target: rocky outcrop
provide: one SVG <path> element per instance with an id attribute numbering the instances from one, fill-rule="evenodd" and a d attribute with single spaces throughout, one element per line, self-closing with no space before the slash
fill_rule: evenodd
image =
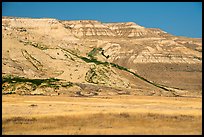
<path id="1" fill-rule="evenodd" d="M 92 65 L 90 68 L 90 69 L 86 74 L 85 78 L 87 82 L 96 84 L 109 86 L 111 87 L 115 87 L 130 88 L 130 84 L 127 79 L 119 77 L 121 76 L 119 75 L 112 69 L 111 69 L 110 65 L 109 67 L 106 67 L 102 65 Z"/>

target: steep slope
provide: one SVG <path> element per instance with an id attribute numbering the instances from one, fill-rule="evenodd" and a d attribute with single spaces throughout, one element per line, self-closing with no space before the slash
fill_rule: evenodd
<path id="1" fill-rule="evenodd" d="M 151 95 L 155 95 L 174 96 L 178 95 L 182 96 L 186 95 L 197 96 L 201 96 L 202 78 L 202 48 L 201 39 L 197 39 L 173 36 L 159 29 L 149 28 L 145 28 L 136 24 L 131 22 L 125 23 L 102 23 L 98 21 L 89 20 L 77 21 L 62 21 L 54 19 L 43 19 L 15 18 L 3 17 L 2 22 L 2 62 L 3 76 L 11 75 L 34 79 L 44 79 L 53 77 L 68 82 L 74 83 L 74 86 L 65 88 L 61 87 L 52 91 L 69 95 L 69 91 L 74 91 L 73 94 L 82 95 L 124 94 Z M 4 83 L 4 88 L 10 83 Z M 5 88 L 4 92 L 8 92 L 8 88 Z"/>

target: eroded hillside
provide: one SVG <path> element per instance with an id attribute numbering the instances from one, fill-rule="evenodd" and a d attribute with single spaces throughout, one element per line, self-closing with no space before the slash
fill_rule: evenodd
<path id="1" fill-rule="evenodd" d="M 39 19 L 2 17 L 2 69 L 3 81 L 2 85 L 4 94 L 26 94 L 60 95 L 64 94 L 74 96 L 116 95 L 121 94 L 149 95 L 164 96 L 202 96 L 202 39 L 190 38 L 174 36 L 157 28 L 146 28 L 131 22 L 123 23 L 104 23 L 92 20 L 70 21 L 63 21 L 55 19 L 43 18 Z M 37 81 L 38 84 L 32 82 L 32 80 Z"/>

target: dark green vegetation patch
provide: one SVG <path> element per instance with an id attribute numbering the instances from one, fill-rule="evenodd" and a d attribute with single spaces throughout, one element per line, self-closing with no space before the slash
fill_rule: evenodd
<path id="1" fill-rule="evenodd" d="M 30 79 L 22 77 L 14 76 L 9 75 L 9 76 L 2 77 L 2 84 L 6 82 L 11 83 L 25 82 L 29 82 L 38 86 L 42 83 L 49 83 L 58 81 L 60 80 L 55 78 L 43 79 Z"/>

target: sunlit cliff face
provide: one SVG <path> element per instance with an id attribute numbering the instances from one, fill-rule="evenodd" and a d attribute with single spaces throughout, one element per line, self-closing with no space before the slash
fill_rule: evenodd
<path id="1" fill-rule="evenodd" d="M 135 78 L 133 75 L 116 68 L 106 65 L 99 65 L 93 62 L 86 62 L 79 57 L 89 58 L 88 54 L 95 49 L 103 49 L 94 53 L 93 57 L 98 61 L 118 64 L 147 79 L 164 85 L 170 87 L 175 87 L 187 90 L 201 90 L 202 58 L 202 40 L 200 39 L 182 37 L 174 36 L 156 28 L 146 28 L 132 22 L 120 23 L 104 23 L 92 20 L 67 21 L 45 18 L 41 19 L 23 18 L 8 18 L 4 17 L 2 20 L 2 74 L 7 76 L 11 74 L 31 78 L 48 78 L 53 77 L 73 82 L 82 83 L 91 83 L 97 85 L 103 85 L 111 87 L 117 87 L 135 90 L 140 86 L 148 92 L 152 87 Z"/>

